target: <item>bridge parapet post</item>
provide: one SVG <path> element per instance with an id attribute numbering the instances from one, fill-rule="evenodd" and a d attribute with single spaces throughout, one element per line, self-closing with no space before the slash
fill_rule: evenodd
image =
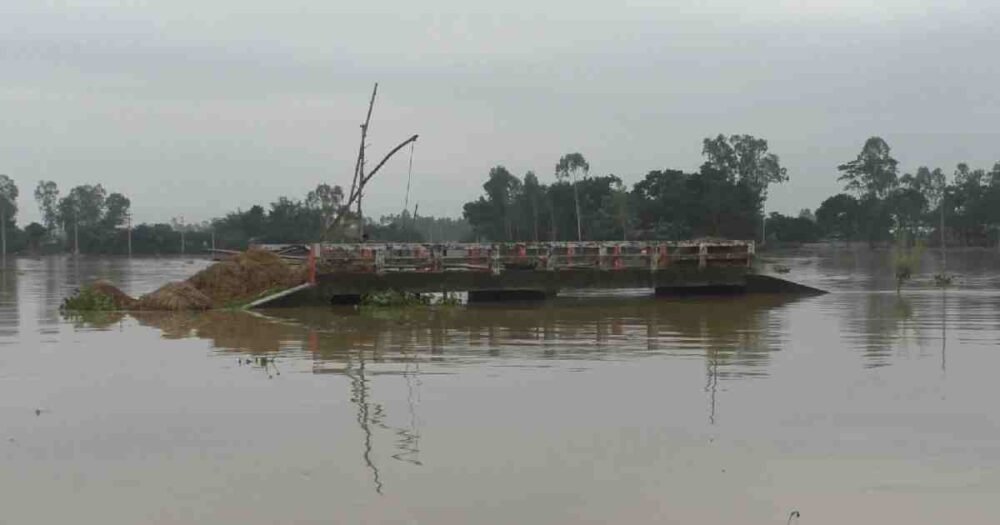
<path id="1" fill-rule="evenodd" d="M 499 275 L 502 271 L 502 262 L 500 256 L 500 252 L 501 246 L 497 244 L 491 245 L 490 255 L 491 259 L 490 264 L 491 272 L 495 275 Z"/>
<path id="2" fill-rule="evenodd" d="M 707 267 L 708 251 L 708 246 L 705 242 L 698 243 L 699 251 L 699 268 L 703 269 Z"/>
<path id="3" fill-rule="evenodd" d="M 385 249 L 380 247 L 374 250 L 374 269 L 377 274 L 381 274 L 384 272 L 385 260 Z"/>

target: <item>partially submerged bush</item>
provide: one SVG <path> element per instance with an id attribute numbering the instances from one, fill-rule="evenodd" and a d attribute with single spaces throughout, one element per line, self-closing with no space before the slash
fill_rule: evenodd
<path id="1" fill-rule="evenodd" d="M 64 299 L 60 309 L 64 311 L 112 311 L 129 309 L 135 305 L 136 300 L 106 281 L 96 281 L 74 291 L 70 296 Z"/>

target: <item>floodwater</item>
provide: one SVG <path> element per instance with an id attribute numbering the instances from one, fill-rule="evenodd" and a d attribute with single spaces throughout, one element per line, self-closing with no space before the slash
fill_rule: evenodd
<path id="1" fill-rule="evenodd" d="M 360 315 L 351 309 L 271 310 L 258 315 L 238 312 L 65 318 L 58 312 L 59 301 L 80 282 L 103 276 L 138 294 L 197 271 L 206 261 L 175 259 L 17 258 L 0 280 L 0 523 L 210 524 L 335 523 L 620 523 L 781 524 L 797 509 L 803 523 L 1000 523 L 1000 254 L 989 250 L 948 254 L 958 284 L 945 291 L 933 287 L 927 272 L 896 295 L 883 252 L 822 248 L 765 257 L 792 268 L 785 277 L 831 290 L 831 295 L 798 299 L 767 296 L 657 299 L 634 293 L 580 293 L 545 303 L 489 305 Z M 936 266 L 936 254 L 926 253 L 928 272 Z"/>

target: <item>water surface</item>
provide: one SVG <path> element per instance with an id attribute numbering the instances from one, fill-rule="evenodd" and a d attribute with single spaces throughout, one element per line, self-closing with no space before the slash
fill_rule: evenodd
<path id="1" fill-rule="evenodd" d="M 929 283 L 937 256 L 927 253 L 925 273 L 897 296 L 883 252 L 823 248 L 764 256 L 763 268 L 776 261 L 793 268 L 786 277 L 832 290 L 829 295 L 798 300 L 771 296 L 655 299 L 641 293 L 576 292 L 547 303 L 490 305 L 363 315 L 349 309 L 323 309 L 62 317 L 57 305 L 78 283 L 102 276 L 138 295 L 205 266 L 201 259 L 17 258 L 0 278 L 0 523 L 57 523 L 61 522 L 262 524 L 269 523 L 782 523 L 793 508 L 802 512 L 801 524 L 1000 522 L 1000 352 L 1000 254 L 973 250 L 947 258 L 959 285 L 944 292 Z"/>

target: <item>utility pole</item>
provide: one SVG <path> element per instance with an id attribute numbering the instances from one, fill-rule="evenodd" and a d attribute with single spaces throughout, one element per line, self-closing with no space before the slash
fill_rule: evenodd
<path id="1" fill-rule="evenodd" d="M 2 208 L 0 208 L 0 243 L 2 243 L 2 269 L 6 270 L 6 257 L 7 253 L 6 244 L 6 211 L 7 207 L 6 198 L 3 198 Z"/>
<path id="2" fill-rule="evenodd" d="M 185 255 L 185 232 L 184 219 L 182 215 L 180 218 L 180 226 L 181 242 L 180 251 L 181 255 Z"/>
<path id="3" fill-rule="evenodd" d="M 132 221 L 131 212 L 126 212 L 127 222 L 127 235 L 128 257 L 131 258 L 132 256 Z"/>
<path id="4" fill-rule="evenodd" d="M 946 276 L 946 247 L 945 224 L 945 210 L 944 206 L 945 200 L 945 194 L 946 190 L 942 190 L 942 193 L 940 207 L 940 236 L 941 246 L 942 266 L 941 270 L 942 276 Z"/>

